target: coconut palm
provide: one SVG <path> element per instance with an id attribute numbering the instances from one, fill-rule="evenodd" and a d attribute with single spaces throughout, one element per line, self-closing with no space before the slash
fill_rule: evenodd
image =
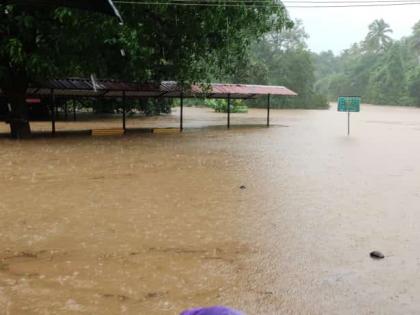
<path id="1" fill-rule="evenodd" d="M 413 35 L 411 38 L 411 42 L 412 48 L 416 51 L 417 55 L 420 55 L 420 21 L 418 22 L 417 22 L 413 28 Z"/>
<path id="2" fill-rule="evenodd" d="M 392 38 L 387 34 L 394 32 L 390 28 L 389 24 L 388 24 L 382 19 L 373 21 L 369 26 L 369 31 L 366 37 L 364 42 L 365 46 L 368 51 L 379 52 L 384 51 L 392 42 Z"/>

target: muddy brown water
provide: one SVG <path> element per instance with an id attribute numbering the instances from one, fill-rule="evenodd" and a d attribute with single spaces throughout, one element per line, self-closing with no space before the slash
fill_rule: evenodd
<path id="1" fill-rule="evenodd" d="M 180 134 L 131 134 L 121 137 L 76 137 L 38 138 L 27 141 L 0 140 L 0 314 L 176 314 L 189 306 L 223 304 L 241 309 L 250 315 L 283 314 L 415 314 L 420 312 L 420 246 L 420 109 L 362 106 L 362 112 L 352 115 L 352 134 L 346 137 L 346 114 L 329 111 L 272 110 L 273 128 L 193 129 Z M 225 117 L 204 109 L 186 108 L 186 127 L 225 123 Z M 149 119 L 134 119 L 128 123 L 137 126 L 161 126 L 178 123 L 175 115 Z M 96 122 L 58 123 L 58 129 L 68 130 L 96 126 L 119 125 L 118 119 Z M 247 115 L 235 115 L 231 123 L 264 123 L 265 110 L 253 110 Z M 380 250 L 387 256 L 380 261 L 369 258 L 371 250 Z M 35 123 L 34 128 L 48 130 L 49 124 Z"/>

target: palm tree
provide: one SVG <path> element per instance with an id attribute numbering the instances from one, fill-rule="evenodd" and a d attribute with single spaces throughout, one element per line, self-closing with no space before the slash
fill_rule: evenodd
<path id="1" fill-rule="evenodd" d="M 369 26 L 369 31 L 365 39 L 364 44 L 368 51 L 379 52 L 384 51 L 392 42 L 391 37 L 387 34 L 393 32 L 389 25 L 382 19 L 373 21 Z"/>
<path id="2" fill-rule="evenodd" d="M 411 38 L 411 43 L 412 47 L 420 58 L 420 21 L 418 22 L 417 22 L 413 28 L 413 35 Z M 420 62 L 420 59 L 419 60 Z"/>

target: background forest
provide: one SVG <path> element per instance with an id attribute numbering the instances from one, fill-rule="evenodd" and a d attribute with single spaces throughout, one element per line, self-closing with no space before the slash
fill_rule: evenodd
<path id="1" fill-rule="evenodd" d="M 326 96 L 330 100 L 335 100 L 338 95 L 360 95 L 365 103 L 388 105 L 420 106 L 420 22 L 414 25 L 412 35 L 398 40 L 392 40 L 390 36 L 392 29 L 382 18 L 370 24 L 367 35 L 363 41 L 354 44 L 337 57 L 330 51 L 312 55 L 315 66 L 315 75 L 316 79 L 315 90 L 319 93 Z"/>

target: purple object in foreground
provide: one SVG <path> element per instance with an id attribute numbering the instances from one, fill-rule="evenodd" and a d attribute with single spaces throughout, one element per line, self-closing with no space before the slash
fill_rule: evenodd
<path id="1" fill-rule="evenodd" d="M 183 311 L 180 315 L 245 315 L 245 314 L 237 310 L 230 308 L 222 306 L 215 306 L 211 307 L 205 307 L 195 308 Z"/>

